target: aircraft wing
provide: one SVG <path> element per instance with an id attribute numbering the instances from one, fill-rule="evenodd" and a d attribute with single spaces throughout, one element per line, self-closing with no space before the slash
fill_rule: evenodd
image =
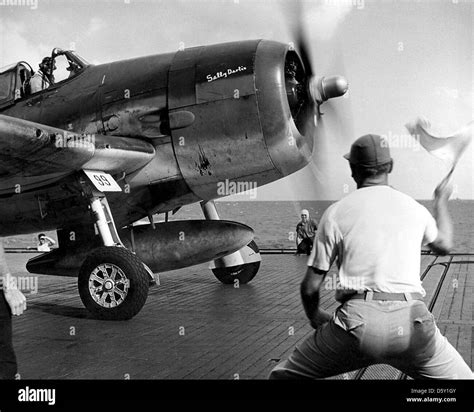
<path id="1" fill-rule="evenodd" d="M 155 152 L 153 145 L 145 141 L 137 139 L 113 136 L 79 134 L 48 126 L 0 114 L 0 191 L 12 187 L 16 184 L 37 186 L 79 170 L 97 170 L 112 174 L 124 172 L 128 174 L 143 167 L 153 159 Z"/>

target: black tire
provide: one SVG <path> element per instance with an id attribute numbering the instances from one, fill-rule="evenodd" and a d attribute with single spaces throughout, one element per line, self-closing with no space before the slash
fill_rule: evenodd
<path id="1" fill-rule="evenodd" d="M 237 279 L 240 284 L 246 284 L 252 280 L 258 272 L 261 261 L 246 263 L 241 265 L 230 267 L 224 267 L 211 269 L 216 278 L 221 282 L 225 284 L 234 284 Z M 260 253 L 257 244 L 252 240 L 247 246 L 254 250 L 256 253 Z"/>
<path id="2" fill-rule="evenodd" d="M 78 288 L 81 299 L 86 308 L 92 313 L 95 318 L 105 320 L 128 320 L 135 316 L 145 304 L 148 294 L 150 278 L 142 263 L 138 257 L 126 248 L 120 247 L 107 247 L 103 246 L 93 251 L 86 259 L 81 267 L 78 279 Z M 105 279 L 102 283 L 91 278 L 94 274 L 97 279 Z M 91 291 L 91 287 L 95 287 L 95 293 Z M 114 273 L 114 280 L 110 277 Z"/>

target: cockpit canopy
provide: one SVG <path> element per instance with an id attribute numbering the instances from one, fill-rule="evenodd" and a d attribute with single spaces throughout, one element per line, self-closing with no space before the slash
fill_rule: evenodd
<path id="1" fill-rule="evenodd" d="M 0 108 L 12 103 L 16 100 L 26 97 L 32 94 L 29 85 L 31 77 L 36 73 L 27 62 L 21 61 L 0 69 Z M 51 68 L 49 75 L 51 81 L 48 88 L 54 87 L 59 84 L 79 75 L 89 64 L 82 58 L 72 50 L 64 50 L 57 48 L 53 49 L 50 57 L 54 63 Z"/>
<path id="2" fill-rule="evenodd" d="M 54 83 L 58 83 L 68 78 L 74 77 L 80 73 L 83 69 L 89 65 L 86 61 L 73 51 L 69 50 L 68 51 L 64 51 L 58 48 L 54 48 L 52 52 L 51 57 L 54 61 L 54 65 L 55 69 L 53 73 L 55 81 Z"/>

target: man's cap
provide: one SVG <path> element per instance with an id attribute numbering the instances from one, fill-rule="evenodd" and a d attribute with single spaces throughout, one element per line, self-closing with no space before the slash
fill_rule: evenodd
<path id="1" fill-rule="evenodd" d="M 41 64 L 43 64 L 50 63 L 52 59 L 51 58 L 50 56 L 47 56 L 43 58 L 41 62 Z"/>
<path id="2" fill-rule="evenodd" d="M 359 138 L 352 144 L 350 152 L 343 156 L 352 164 L 364 167 L 372 167 L 381 165 L 392 161 L 389 148 L 388 142 L 379 135 L 372 134 L 368 134 Z"/>
<path id="3" fill-rule="evenodd" d="M 308 210 L 304 209 L 301 211 L 301 215 L 307 215 L 305 216 L 309 217 L 309 213 Z"/>

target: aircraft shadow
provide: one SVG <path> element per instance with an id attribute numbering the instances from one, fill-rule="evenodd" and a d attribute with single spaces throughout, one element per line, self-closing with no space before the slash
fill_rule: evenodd
<path id="1" fill-rule="evenodd" d="M 31 303 L 28 307 L 31 309 L 38 309 L 43 312 L 50 314 L 71 318 L 83 319 L 92 318 L 90 314 L 87 309 L 78 307 L 58 304 L 49 303 L 45 302 L 37 302 Z"/>

